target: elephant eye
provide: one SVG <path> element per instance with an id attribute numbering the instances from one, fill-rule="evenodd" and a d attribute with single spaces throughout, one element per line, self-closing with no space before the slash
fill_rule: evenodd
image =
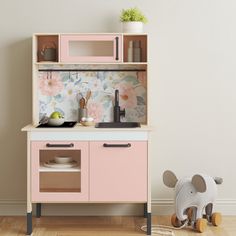
<path id="1" fill-rule="evenodd" d="M 190 191 L 190 193 L 193 193 L 193 191 Z"/>

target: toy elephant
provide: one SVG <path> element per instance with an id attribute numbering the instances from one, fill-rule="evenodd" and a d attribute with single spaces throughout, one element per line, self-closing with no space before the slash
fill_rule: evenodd
<path id="1" fill-rule="evenodd" d="M 212 213 L 213 207 L 213 202 L 215 201 L 217 193 L 217 189 L 216 184 L 220 184 L 224 181 L 221 178 L 217 177 L 214 178 L 210 176 L 202 174 L 197 174 L 190 178 L 189 177 L 178 180 L 175 174 L 171 171 L 168 170 L 163 173 L 163 181 L 165 185 L 171 188 L 175 188 L 175 213 L 176 214 L 172 215 L 171 221 L 172 225 L 176 227 L 180 227 L 185 224 L 192 225 L 193 228 L 200 232 L 204 232 L 207 224 L 207 221 L 211 222 L 214 226 L 218 226 L 221 222 L 221 213 Z M 202 213 L 205 209 L 205 214 Z"/>

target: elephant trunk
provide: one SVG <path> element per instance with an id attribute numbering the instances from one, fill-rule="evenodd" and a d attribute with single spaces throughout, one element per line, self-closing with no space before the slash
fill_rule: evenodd
<path id="1" fill-rule="evenodd" d="M 186 211 L 186 209 L 189 207 L 184 208 L 184 207 L 179 208 L 181 207 L 179 207 L 177 202 L 175 202 L 175 211 L 177 218 L 181 221 L 185 221 L 188 217 Z"/>

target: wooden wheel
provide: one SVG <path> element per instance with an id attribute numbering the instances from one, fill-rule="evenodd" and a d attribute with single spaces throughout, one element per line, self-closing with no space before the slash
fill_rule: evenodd
<path id="1" fill-rule="evenodd" d="M 176 214 L 173 214 L 171 218 L 171 224 L 175 227 L 179 227 L 183 225 L 181 221 L 177 218 Z"/>
<path id="2" fill-rule="evenodd" d="M 195 226 L 197 231 L 201 233 L 205 231 L 207 224 L 207 223 L 206 219 L 199 218 L 198 220 L 197 218 L 196 225 Z"/>
<path id="3" fill-rule="evenodd" d="M 221 213 L 213 213 L 211 219 L 212 224 L 215 226 L 216 226 L 220 225 L 222 220 Z"/>

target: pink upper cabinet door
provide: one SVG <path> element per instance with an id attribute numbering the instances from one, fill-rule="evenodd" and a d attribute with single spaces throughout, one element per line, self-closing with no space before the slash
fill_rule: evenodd
<path id="1" fill-rule="evenodd" d="M 103 141 L 105 142 L 91 142 L 90 145 L 90 201 L 123 202 L 146 202 L 147 200 L 147 142 L 143 141 L 139 142 L 109 142 Z"/>
<path id="2" fill-rule="evenodd" d="M 60 59 L 61 62 L 67 62 L 71 63 L 82 62 L 122 62 L 122 52 L 121 48 L 122 44 L 121 39 L 122 39 L 121 35 L 105 35 L 107 34 L 101 35 L 94 35 L 61 35 L 60 42 L 60 46 L 61 50 Z"/>

